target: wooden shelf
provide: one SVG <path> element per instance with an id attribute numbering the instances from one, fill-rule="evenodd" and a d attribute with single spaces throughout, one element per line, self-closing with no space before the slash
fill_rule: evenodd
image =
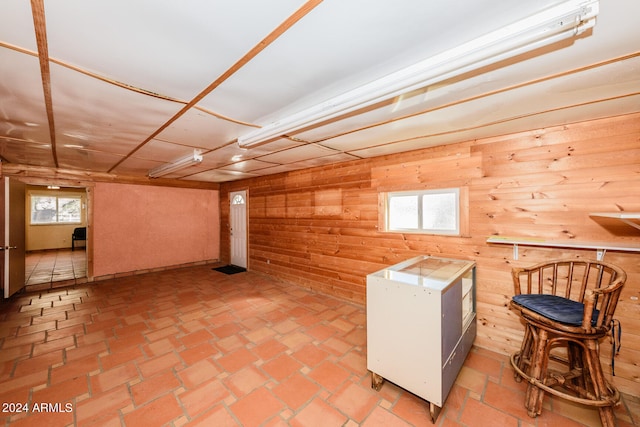
<path id="1" fill-rule="evenodd" d="M 640 212 L 599 212 L 597 213 L 590 213 L 589 216 L 593 217 L 612 218 L 617 219 L 637 229 L 640 229 L 640 225 L 632 220 L 640 220 Z"/>
<path id="2" fill-rule="evenodd" d="M 487 243 L 496 244 L 508 244 L 513 245 L 513 259 L 518 260 L 518 249 L 519 245 L 527 246 L 550 247 L 579 249 L 595 249 L 597 259 L 602 260 L 607 250 L 631 252 L 640 252 L 640 244 L 628 244 L 605 242 L 558 241 L 548 240 L 536 238 L 499 236 L 492 236 L 487 239 Z"/>

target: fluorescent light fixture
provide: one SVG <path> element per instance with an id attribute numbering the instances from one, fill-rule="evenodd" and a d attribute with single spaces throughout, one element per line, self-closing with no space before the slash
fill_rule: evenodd
<path id="1" fill-rule="evenodd" d="M 194 149 L 193 153 L 189 155 L 175 160 L 169 163 L 162 165 L 150 170 L 147 175 L 151 178 L 157 178 L 191 166 L 201 162 L 203 158 L 200 151 L 196 149 Z"/>
<path id="2" fill-rule="evenodd" d="M 580 34 L 595 25 L 595 18 L 599 11 L 599 0 L 571 0 L 555 6 L 422 61 L 282 119 L 271 123 L 238 138 L 238 143 L 242 148 L 257 145 L 299 130 L 349 113 L 395 97 L 501 61 Z"/>

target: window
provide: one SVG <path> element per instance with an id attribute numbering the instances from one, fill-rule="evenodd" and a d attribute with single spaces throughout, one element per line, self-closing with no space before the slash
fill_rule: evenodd
<path id="1" fill-rule="evenodd" d="M 460 208 L 461 193 L 459 188 L 418 191 L 391 192 L 385 194 L 385 230 L 389 231 L 452 235 L 462 235 Z"/>
<path id="2" fill-rule="evenodd" d="M 81 197 L 75 196 L 55 196 L 31 195 L 31 224 L 45 224 L 68 223 L 81 223 Z"/>
<path id="3" fill-rule="evenodd" d="M 243 196 L 239 194 L 236 194 L 233 198 L 231 204 L 234 205 L 241 205 L 245 204 L 245 200 Z"/>

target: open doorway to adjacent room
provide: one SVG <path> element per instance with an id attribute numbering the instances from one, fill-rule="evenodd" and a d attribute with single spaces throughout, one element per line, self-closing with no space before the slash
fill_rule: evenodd
<path id="1" fill-rule="evenodd" d="M 87 192 L 85 188 L 26 185 L 26 204 L 25 209 L 26 225 L 25 285 L 28 289 L 59 286 L 77 283 L 87 278 L 87 251 L 86 228 L 88 223 L 87 206 Z"/>

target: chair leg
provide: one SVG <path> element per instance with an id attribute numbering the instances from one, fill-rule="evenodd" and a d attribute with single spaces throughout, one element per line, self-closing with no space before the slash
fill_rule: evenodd
<path id="1" fill-rule="evenodd" d="M 520 351 L 515 358 L 516 364 L 518 368 L 524 372 L 528 371 L 527 365 L 529 365 L 531 360 L 531 353 L 533 345 L 533 335 L 531 331 L 531 326 L 527 324 L 525 327 L 525 332 Z M 518 372 L 514 370 L 514 378 L 516 382 L 521 382 L 522 378 Z"/>
<path id="2" fill-rule="evenodd" d="M 587 376 L 587 370 L 584 369 L 584 353 L 581 346 L 579 344 L 569 341 L 567 344 L 567 353 L 569 364 L 569 371 L 580 371 L 581 375 L 577 376 L 571 380 L 574 385 L 579 388 L 585 388 L 586 384 L 585 380 Z"/>
<path id="3" fill-rule="evenodd" d="M 548 364 L 548 341 L 548 332 L 539 328 L 532 355 L 530 370 L 531 369 L 530 376 L 543 384 L 545 378 Z M 530 417 L 535 417 L 541 414 L 544 395 L 544 391 L 538 387 L 533 382 L 528 386 L 525 398 L 525 406 Z"/>
<path id="4" fill-rule="evenodd" d="M 616 423 L 613 408 L 616 403 L 604 377 L 599 357 L 599 343 L 595 340 L 587 340 L 585 343 L 585 361 L 589 372 L 594 394 L 597 399 L 602 400 L 611 399 L 611 406 L 604 406 L 598 408 L 601 421 L 603 427 L 615 427 Z"/>

